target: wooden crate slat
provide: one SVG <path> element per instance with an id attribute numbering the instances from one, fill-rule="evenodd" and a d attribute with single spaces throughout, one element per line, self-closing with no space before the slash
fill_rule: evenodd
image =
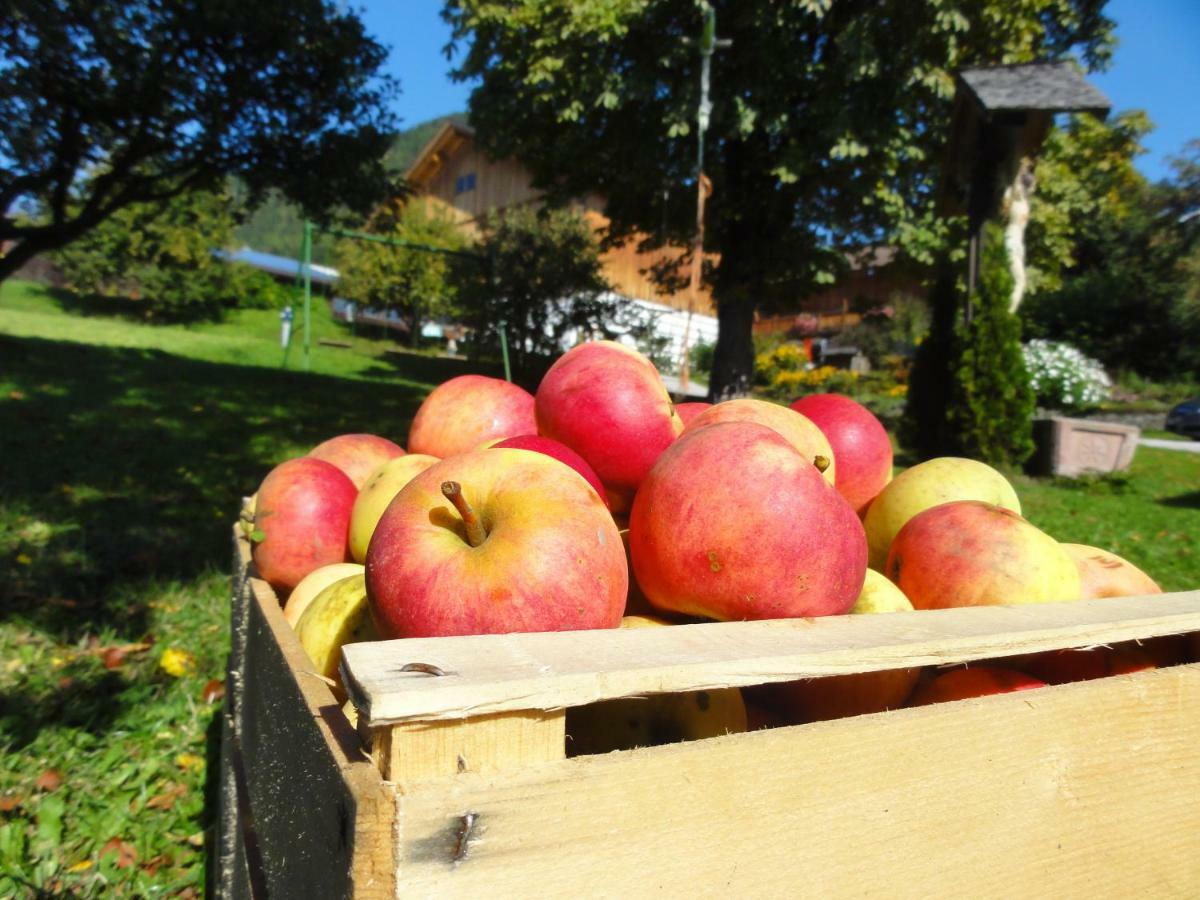
<path id="1" fill-rule="evenodd" d="M 349 726 L 328 686 L 312 675 L 313 667 L 285 619 L 273 590 L 262 580 L 250 578 L 246 637 L 241 676 L 242 686 L 237 740 L 246 787 L 246 798 L 263 864 L 263 876 L 270 896 L 301 896 L 377 898 L 394 897 L 394 791 L 384 781 L 368 757 L 361 751 L 355 731 Z"/>
<path id="2" fill-rule="evenodd" d="M 493 777 L 468 775 L 428 783 L 399 798 L 397 892 L 405 896 L 471 897 L 696 896 L 930 897 L 1195 897 L 1200 889 L 1200 837 L 1195 800 L 1200 794 L 1200 664 L 1050 688 L 664 747 L 575 759 Z"/>
<path id="3" fill-rule="evenodd" d="M 625 696 L 759 684 L 800 678 L 994 658 L 1044 650 L 1095 645 L 1200 630 L 1200 590 L 1148 597 L 1006 607 L 987 607 L 879 615 L 687 625 L 656 629 L 635 629 L 402 640 L 351 645 L 344 649 L 343 678 L 357 708 L 372 726 L 418 720 L 456 719 L 516 710 L 550 710 Z M 410 663 L 424 663 L 427 671 L 400 671 Z M 446 674 L 427 674 L 431 665 Z"/>

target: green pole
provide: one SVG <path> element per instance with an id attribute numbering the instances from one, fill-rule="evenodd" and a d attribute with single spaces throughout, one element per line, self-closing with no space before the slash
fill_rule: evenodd
<path id="1" fill-rule="evenodd" d="M 304 368 L 307 372 L 310 368 L 311 324 L 311 274 L 312 236 L 313 226 L 312 222 L 306 219 L 304 223 L 303 257 L 302 261 L 304 296 Z"/>
<path id="2" fill-rule="evenodd" d="M 497 322 L 506 381 L 512 382 L 506 332 L 506 321 L 501 319 Z"/>

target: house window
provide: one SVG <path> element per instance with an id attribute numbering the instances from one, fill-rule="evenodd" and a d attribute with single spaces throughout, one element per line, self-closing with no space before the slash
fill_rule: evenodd
<path id="1" fill-rule="evenodd" d="M 459 176 L 455 179 L 455 193 L 459 194 L 470 191 L 475 189 L 476 183 L 476 173 L 472 172 L 465 175 Z"/>

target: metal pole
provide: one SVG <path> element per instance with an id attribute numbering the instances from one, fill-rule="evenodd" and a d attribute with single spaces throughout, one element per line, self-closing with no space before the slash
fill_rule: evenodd
<path id="1" fill-rule="evenodd" d="M 304 297 L 304 371 L 310 371 L 311 323 L 311 267 L 313 223 L 306 219 L 304 223 L 304 233 L 302 266 Z"/>
<path id="2" fill-rule="evenodd" d="M 506 381 L 511 383 L 512 379 L 510 365 L 506 332 L 506 320 L 501 319 L 497 322 Z"/>

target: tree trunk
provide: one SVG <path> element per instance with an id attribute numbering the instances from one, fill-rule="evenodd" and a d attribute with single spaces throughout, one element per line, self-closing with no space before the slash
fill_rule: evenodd
<path id="1" fill-rule="evenodd" d="M 718 322 L 719 328 L 709 385 L 709 400 L 716 402 L 748 394 L 752 386 L 754 374 L 754 352 L 752 330 L 755 311 L 755 306 L 751 298 L 740 293 L 718 302 Z"/>
<path id="2" fill-rule="evenodd" d="M 14 274 L 19 269 L 39 253 L 42 248 L 30 245 L 28 241 L 20 241 L 11 248 L 8 253 L 0 257 L 0 283 L 2 283 Z"/>

